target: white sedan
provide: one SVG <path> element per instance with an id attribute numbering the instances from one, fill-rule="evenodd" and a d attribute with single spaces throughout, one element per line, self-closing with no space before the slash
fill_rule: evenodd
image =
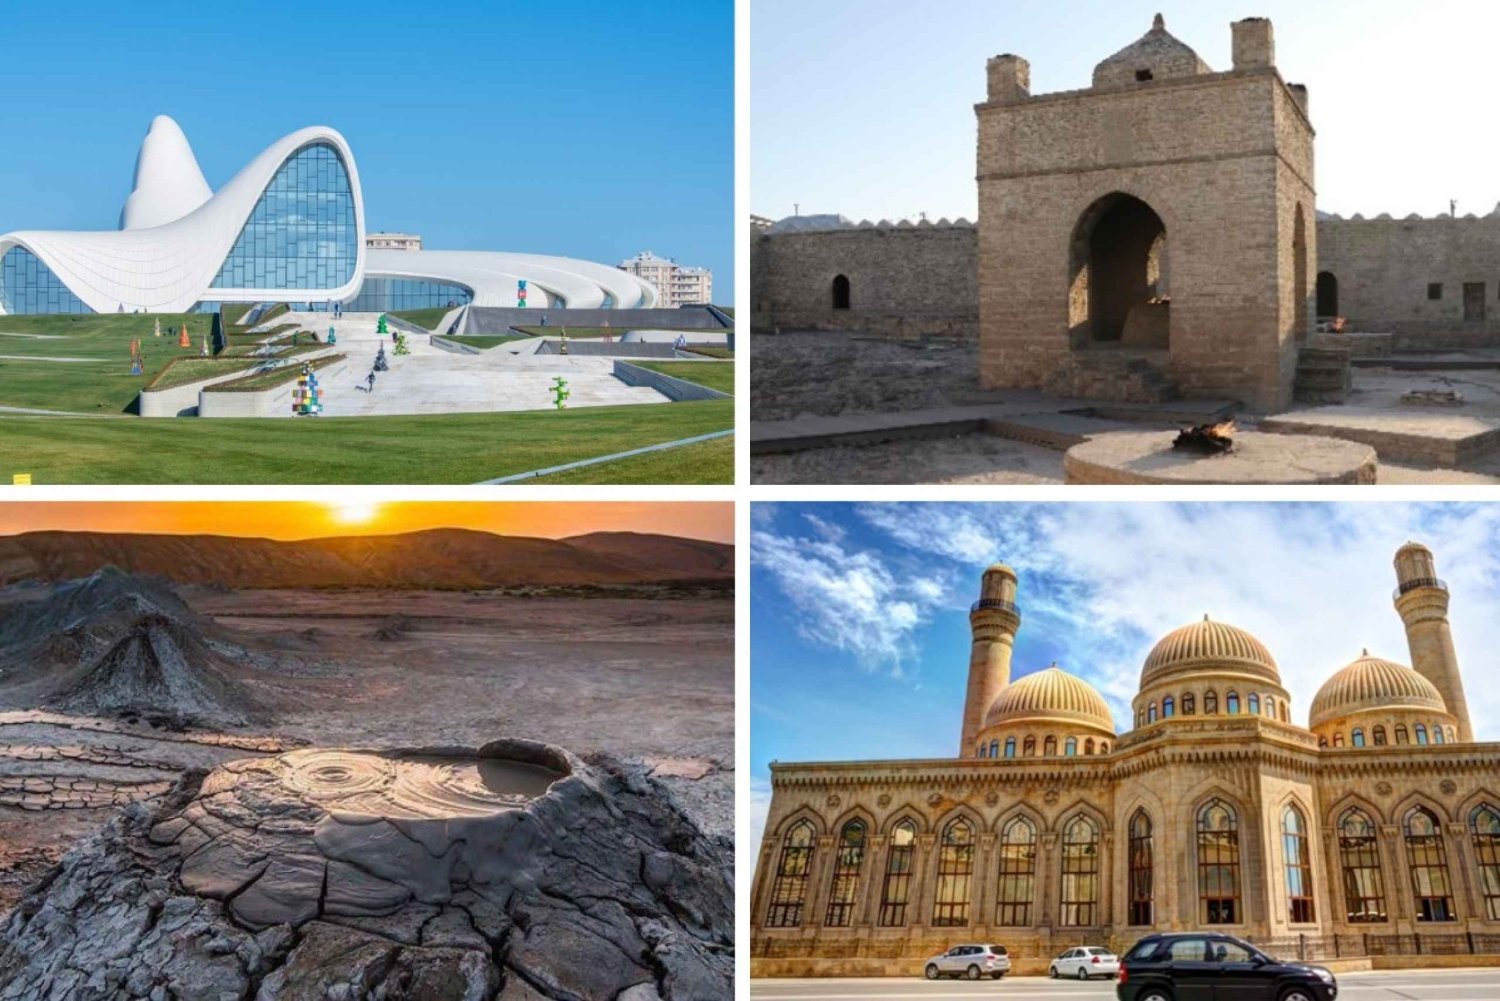
<path id="1" fill-rule="evenodd" d="M 1114 978 L 1119 974 L 1119 958 L 1106 949 L 1098 947 L 1077 947 L 1065 951 L 1052 960 L 1049 969 L 1049 974 L 1052 978 L 1071 977 L 1082 980 L 1098 977 Z"/>

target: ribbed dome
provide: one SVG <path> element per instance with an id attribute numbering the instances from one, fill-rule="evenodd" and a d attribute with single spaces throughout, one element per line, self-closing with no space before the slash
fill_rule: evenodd
<path id="1" fill-rule="evenodd" d="M 1403 665 L 1370 655 L 1366 653 L 1336 673 L 1321 687 L 1312 704 L 1309 724 L 1314 728 L 1324 722 L 1367 709 L 1417 709 L 1447 712 L 1444 700 L 1433 684 L 1416 671 Z"/>
<path id="2" fill-rule="evenodd" d="M 1168 32 L 1162 16 L 1157 14 L 1150 31 L 1139 39 L 1097 65 L 1093 75 L 1093 86 L 1098 87 L 1111 87 L 1149 81 L 1178 78 L 1210 73 L 1211 69 L 1194 50 Z"/>
<path id="3" fill-rule="evenodd" d="M 1158 641 L 1145 660 L 1141 675 L 1141 687 L 1163 676 L 1199 669 L 1225 669 L 1258 676 L 1275 684 L 1280 685 L 1278 668 L 1268 649 L 1253 635 L 1235 626 L 1213 621 L 1206 616 L 1203 620 L 1174 630 Z"/>
<path id="4" fill-rule="evenodd" d="M 1054 666 L 1044 670 L 1027 675 L 1003 689 L 991 705 L 986 718 L 985 726 L 1026 719 L 1048 718 L 1072 719 L 1100 727 L 1112 734 L 1116 731 L 1109 708 L 1098 691 L 1086 682 Z"/>

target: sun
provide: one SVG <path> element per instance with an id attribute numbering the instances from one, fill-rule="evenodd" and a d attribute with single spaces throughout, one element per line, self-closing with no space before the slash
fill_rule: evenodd
<path id="1" fill-rule="evenodd" d="M 331 514 L 334 520 L 342 524 L 354 525 L 359 524 L 367 524 L 374 520 L 378 512 L 378 503 L 362 501 L 355 501 L 331 505 Z"/>

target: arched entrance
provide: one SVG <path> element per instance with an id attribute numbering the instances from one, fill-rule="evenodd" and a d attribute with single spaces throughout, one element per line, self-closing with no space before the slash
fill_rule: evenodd
<path id="1" fill-rule="evenodd" d="M 845 275 L 839 274 L 832 281 L 832 308 L 836 310 L 850 310 L 850 281 Z"/>
<path id="2" fill-rule="evenodd" d="M 1069 342 L 1074 349 L 1113 346 L 1161 349 L 1168 347 L 1169 330 L 1168 255 L 1166 227 L 1159 216 L 1145 201 L 1118 191 L 1097 200 L 1082 214 L 1074 231 L 1070 249 Z"/>
<path id="3" fill-rule="evenodd" d="M 1320 318 L 1334 317 L 1339 316 L 1338 283 L 1336 276 L 1332 272 L 1324 271 L 1317 274 L 1316 285 L 1316 315 Z"/>

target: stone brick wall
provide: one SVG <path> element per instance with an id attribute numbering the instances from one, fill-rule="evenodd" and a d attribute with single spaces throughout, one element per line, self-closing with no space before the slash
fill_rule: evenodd
<path id="1" fill-rule="evenodd" d="M 977 282 L 975 228 L 968 223 L 868 225 L 845 229 L 770 234 L 762 230 L 751 232 L 752 329 L 765 331 L 773 328 L 858 331 L 880 336 L 915 338 L 925 335 L 972 337 L 977 335 Z M 850 309 L 834 309 L 832 285 L 838 274 L 849 278 Z"/>
<path id="2" fill-rule="evenodd" d="M 1327 218 L 1319 221 L 1319 270 L 1331 273 L 1337 281 L 1339 314 L 1348 318 L 1351 330 L 1395 333 L 1397 350 L 1435 350 L 1500 344 L 1500 212 L 1483 217 L 1391 218 Z M 1483 284 L 1483 319 L 1465 319 L 1464 284 Z M 1442 284 L 1441 299 L 1428 299 L 1428 284 Z"/>

